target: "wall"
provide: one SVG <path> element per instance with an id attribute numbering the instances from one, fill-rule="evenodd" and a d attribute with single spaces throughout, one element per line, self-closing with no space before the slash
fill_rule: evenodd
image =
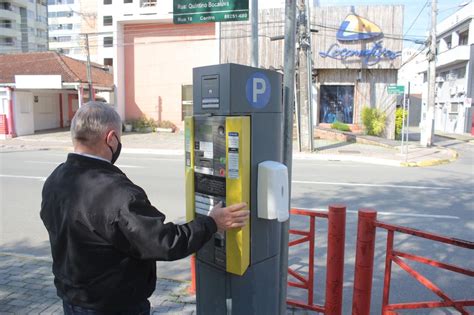
<path id="1" fill-rule="evenodd" d="M 35 129 L 34 124 L 33 98 L 33 94 L 28 91 L 14 91 L 14 124 L 17 136 L 33 134 Z"/>
<path id="2" fill-rule="evenodd" d="M 209 65 L 218 63 L 218 47 L 215 38 L 215 24 L 178 25 L 168 24 L 133 24 L 124 26 L 124 37 L 125 119 L 130 120 L 138 118 L 144 115 L 157 120 L 170 120 L 180 127 L 182 126 L 181 113 L 181 84 L 192 84 L 192 68 L 200 66 Z"/>

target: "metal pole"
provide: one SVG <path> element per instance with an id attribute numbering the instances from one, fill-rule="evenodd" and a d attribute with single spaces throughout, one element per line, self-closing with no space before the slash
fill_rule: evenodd
<path id="1" fill-rule="evenodd" d="M 89 47 L 89 39 L 88 35 L 90 34 L 85 34 L 86 42 L 87 60 L 87 77 L 88 83 L 89 97 L 89 101 L 92 101 L 93 99 L 93 94 L 92 96 L 93 90 L 91 74 L 90 52 Z"/>
<path id="2" fill-rule="evenodd" d="M 429 64 L 428 75 L 428 87 L 427 110 L 424 127 L 424 132 L 425 136 L 420 137 L 421 143 L 419 143 L 423 146 L 428 147 L 432 146 L 433 142 L 434 128 L 434 118 L 435 96 L 436 57 L 436 43 L 437 39 L 436 36 L 437 4 L 437 0 L 431 0 L 431 20 L 430 43 L 430 47 L 428 57 Z"/>
<path id="3" fill-rule="evenodd" d="M 291 197 L 292 168 L 293 122 L 294 89 L 295 69 L 296 11 L 296 0 L 285 0 L 285 31 L 284 54 L 284 100 L 283 145 L 284 150 L 283 155 L 283 162 L 288 167 L 289 179 L 289 194 Z M 288 272 L 288 251 L 289 231 L 290 219 L 282 223 L 281 239 L 280 244 L 280 265 L 279 271 L 280 275 L 279 290 L 280 294 L 279 299 L 279 314 L 283 315 L 286 314 L 286 308 Z M 290 204 L 287 206 L 290 208 Z"/>
<path id="4" fill-rule="evenodd" d="M 251 64 L 252 67 L 258 67 L 259 65 L 258 56 L 259 58 L 258 27 L 258 0 L 251 0 L 252 4 L 251 11 L 251 32 L 252 38 L 251 53 L 252 57 Z"/>
<path id="5" fill-rule="evenodd" d="M 309 150 L 311 153 L 314 149 L 314 144 L 313 139 L 314 141 L 313 118 L 313 110 L 312 79 L 312 52 L 311 29 L 311 24 L 310 5 L 309 0 L 308 1 L 305 6 L 306 14 L 306 29 L 307 35 L 306 37 L 308 44 L 306 52 L 307 62 L 307 76 L 308 86 L 307 90 L 308 104 L 308 116 L 309 146 Z"/>
<path id="6" fill-rule="evenodd" d="M 326 289 L 325 314 L 341 315 L 342 311 L 344 267 L 345 232 L 346 222 L 346 206 L 344 205 L 334 204 L 329 206 L 328 217 L 327 264 Z"/>
<path id="7" fill-rule="evenodd" d="M 371 294 L 374 263 L 374 256 L 376 232 L 375 222 L 377 217 L 377 212 L 370 209 L 360 209 L 358 212 L 358 225 L 356 245 L 356 253 L 355 264 L 354 281 L 352 305 L 352 314 L 363 315 L 370 315 Z"/>
<path id="8" fill-rule="evenodd" d="M 405 95 L 407 94 L 403 93 L 402 107 L 402 123 L 401 140 L 401 152 L 399 153 L 403 154 L 404 150 L 403 149 L 404 144 L 405 130 Z"/>
<path id="9" fill-rule="evenodd" d="M 410 108 L 410 82 L 408 82 L 407 102 L 407 123 L 406 134 L 407 132 L 406 139 L 406 143 L 407 143 L 405 160 L 407 161 L 408 156 L 407 158 L 409 147 L 408 145 L 409 141 L 409 126 Z"/>

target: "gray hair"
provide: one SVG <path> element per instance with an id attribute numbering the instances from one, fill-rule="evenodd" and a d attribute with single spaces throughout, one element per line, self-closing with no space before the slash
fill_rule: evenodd
<path id="1" fill-rule="evenodd" d="M 121 118 L 112 106 L 106 103 L 94 101 L 90 101 L 81 106 L 77 111 L 74 116 L 71 123 L 71 132 L 72 140 L 80 142 L 87 145 L 95 145 L 101 138 L 105 137 L 106 132 L 111 129 L 115 130 L 119 135 L 121 134 L 122 124 Z"/>

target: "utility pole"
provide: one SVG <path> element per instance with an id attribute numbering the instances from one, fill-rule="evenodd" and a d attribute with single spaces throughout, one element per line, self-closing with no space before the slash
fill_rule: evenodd
<path id="1" fill-rule="evenodd" d="M 312 95 L 311 97 L 312 78 L 311 45 L 311 34 L 310 27 L 309 4 L 305 4 L 307 0 L 299 0 L 299 15 L 298 39 L 299 43 L 298 58 L 298 104 L 299 108 L 297 117 L 299 124 L 300 131 L 299 134 L 302 139 L 298 139 L 301 145 L 300 148 L 301 151 L 311 152 L 313 149 L 313 140 L 311 109 Z"/>
<path id="2" fill-rule="evenodd" d="M 251 32 L 252 38 L 251 53 L 252 57 L 251 64 L 252 67 L 258 67 L 259 65 L 258 56 L 259 58 L 259 52 L 258 31 L 258 0 L 251 0 L 252 5 L 251 8 Z"/>
<path id="3" fill-rule="evenodd" d="M 428 90 L 427 105 L 426 114 L 424 118 L 424 125 L 421 131 L 420 144 L 425 147 L 429 147 L 433 145 L 434 129 L 434 121 L 435 99 L 435 87 L 436 65 L 436 45 L 437 41 L 436 34 L 437 8 L 437 0 L 431 0 L 431 21 L 430 42 L 430 46 L 428 56 L 429 65 L 428 68 Z"/>
<path id="4" fill-rule="evenodd" d="M 89 47 L 89 34 L 86 33 L 85 36 L 86 43 L 87 61 L 87 75 L 88 85 L 89 97 L 89 101 L 92 101 L 93 99 L 93 88 L 91 74 L 90 52 Z"/>
<path id="5" fill-rule="evenodd" d="M 285 30 L 284 53 L 284 80 L 283 103 L 284 107 L 283 138 L 283 163 L 288 167 L 289 189 L 289 194 L 291 197 L 292 168 L 293 132 L 294 92 L 295 68 L 296 11 L 296 0 L 285 0 Z M 287 285 L 288 277 L 288 253 L 289 231 L 290 219 L 282 223 L 280 246 L 279 285 L 279 314 L 282 315 L 286 314 Z M 287 207 L 290 208 L 290 203 Z"/>

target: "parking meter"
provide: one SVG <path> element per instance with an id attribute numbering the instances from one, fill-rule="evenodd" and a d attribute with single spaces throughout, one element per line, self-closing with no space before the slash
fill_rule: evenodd
<path id="1" fill-rule="evenodd" d="M 250 215 L 249 223 L 245 227 L 216 234 L 196 255 L 196 266 L 197 314 L 276 314 L 278 309 L 279 266 L 280 252 L 281 222 L 288 218 L 288 171 L 282 163 L 283 157 L 282 75 L 277 72 L 233 64 L 221 64 L 193 69 L 193 116 L 185 118 L 185 157 L 186 213 L 188 221 L 200 215 L 207 215 L 217 203 L 222 202 L 224 206 L 244 202 L 249 205 Z"/>

